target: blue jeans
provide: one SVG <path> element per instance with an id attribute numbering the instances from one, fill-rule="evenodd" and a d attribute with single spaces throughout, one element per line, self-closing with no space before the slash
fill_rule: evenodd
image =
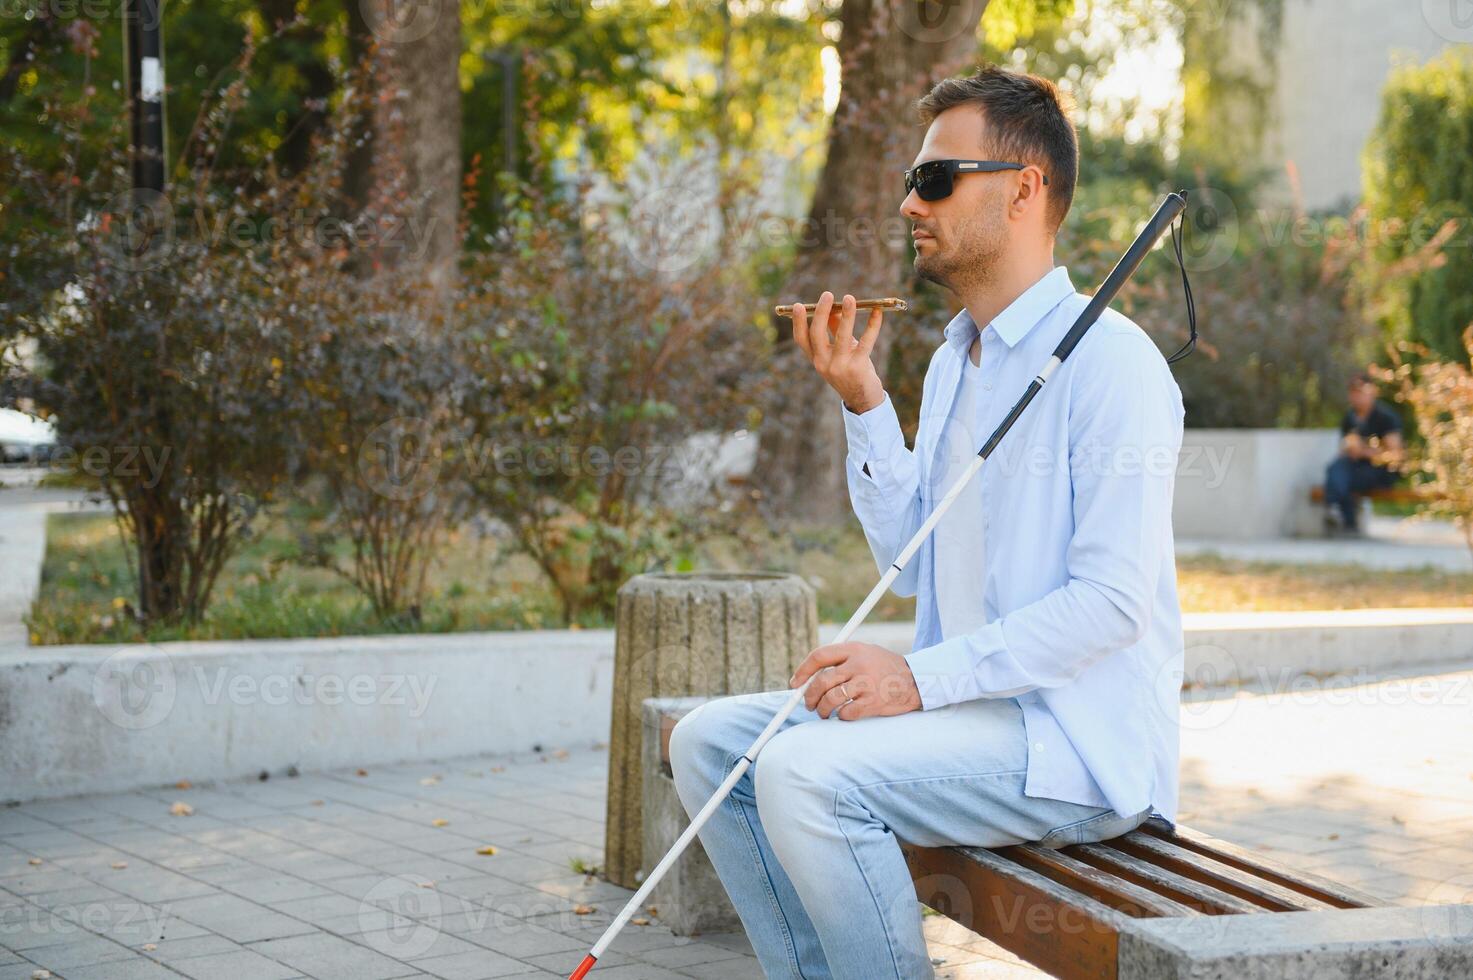
<path id="1" fill-rule="evenodd" d="M 1357 528 L 1358 518 L 1354 495 L 1370 490 L 1388 488 L 1396 482 L 1397 475 L 1366 460 L 1357 460 L 1343 455 L 1336 458 L 1327 469 L 1325 481 L 1325 505 L 1339 509 L 1344 527 L 1352 529 Z"/>
<path id="2" fill-rule="evenodd" d="M 958 844 L 991 847 L 1037 840 L 1049 847 L 1107 839 L 1131 831 L 1149 816 L 1149 811 L 1123 818 L 1110 809 L 1024 795 L 1028 748 L 1021 707 L 1014 698 L 973 700 L 933 711 L 845 721 L 797 706 L 698 834 L 729 895 L 767 978 L 800 980 L 918 980 L 935 976 L 922 931 L 920 905 L 897 839 L 925 847 Z M 698 811 L 793 692 L 786 690 L 725 697 L 705 702 L 679 720 L 670 738 L 670 756 L 677 792 L 689 815 Z"/>

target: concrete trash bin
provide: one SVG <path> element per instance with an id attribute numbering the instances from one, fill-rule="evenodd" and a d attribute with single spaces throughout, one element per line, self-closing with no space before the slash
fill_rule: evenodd
<path id="1" fill-rule="evenodd" d="M 638 887 L 643 861 L 642 797 L 644 788 L 642 754 L 642 702 L 649 697 L 717 696 L 786 688 L 787 679 L 818 642 L 816 598 L 813 590 L 799 575 L 763 572 L 648 573 L 634 577 L 619 590 L 616 618 L 615 656 L 607 801 L 605 866 L 608 880 L 627 888 Z"/>

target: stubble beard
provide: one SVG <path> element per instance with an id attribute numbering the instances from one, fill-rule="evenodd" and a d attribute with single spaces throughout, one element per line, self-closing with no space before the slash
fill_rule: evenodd
<path id="1" fill-rule="evenodd" d="M 940 238 L 933 239 L 933 249 L 927 254 L 917 253 L 913 268 L 920 278 L 933 282 L 957 294 L 984 288 L 997 276 L 1006 246 L 1002 217 L 984 213 L 975 213 L 959 224 L 948 238 L 952 243 L 943 253 L 940 249 Z"/>

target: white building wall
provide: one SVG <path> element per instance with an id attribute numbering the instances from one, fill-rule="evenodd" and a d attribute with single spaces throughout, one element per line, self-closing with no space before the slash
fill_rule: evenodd
<path id="1" fill-rule="evenodd" d="M 1452 45 L 1473 43 L 1473 3 L 1468 0 L 1285 0 L 1282 35 L 1276 54 L 1277 82 L 1273 106 L 1275 117 L 1266 128 L 1265 154 L 1282 175 L 1286 161 L 1297 166 L 1305 206 L 1311 210 L 1343 206 L 1361 198 L 1361 153 L 1379 115 L 1382 89 L 1394 65 L 1409 60 L 1422 64 Z M 1277 190 L 1287 201 L 1290 187 L 1283 180 Z"/>

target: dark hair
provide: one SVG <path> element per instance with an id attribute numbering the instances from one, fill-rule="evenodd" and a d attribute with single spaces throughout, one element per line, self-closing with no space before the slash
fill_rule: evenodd
<path id="1" fill-rule="evenodd" d="M 986 65 L 970 76 L 943 79 L 915 103 L 922 123 L 928 124 L 943 112 L 960 105 L 973 105 L 982 111 L 993 137 L 984 143 L 987 152 L 998 158 L 1039 166 L 1048 177 L 1051 230 L 1057 232 L 1070 208 L 1078 174 L 1078 137 L 1064 105 L 1064 98 L 1052 82 L 1039 76 Z"/>
<path id="2" fill-rule="evenodd" d="M 1365 371 L 1357 371 L 1350 376 L 1348 380 L 1348 385 L 1375 385 L 1378 383 Z"/>

